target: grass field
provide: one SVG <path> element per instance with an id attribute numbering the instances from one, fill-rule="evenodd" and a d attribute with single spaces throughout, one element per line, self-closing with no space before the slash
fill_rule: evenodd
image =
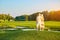
<path id="1" fill-rule="evenodd" d="M 36 28 L 36 21 L 4 21 L 6 22 L 1 22 L 0 25 L 0 27 L 4 27 L 5 26 L 10 27 L 14 27 L 15 28 L 17 26 L 21 26 L 31 28 Z M 45 27 L 57 29 L 60 29 L 60 21 L 45 21 Z"/>
<path id="2" fill-rule="evenodd" d="M 17 30 L 13 31 L 5 30 L 0 30 L 0 40 L 60 40 L 60 32 L 52 32 L 50 31 L 51 32 L 47 31 L 27 31 Z M 1 22 L 0 25 L 0 27 L 11 27 L 15 28 L 17 26 L 21 26 L 31 28 L 36 28 L 36 21 L 4 21 L 6 22 Z M 53 28 L 56 29 L 54 28 L 60 29 L 60 22 L 58 21 L 45 21 L 45 26 L 49 28 Z"/>
<path id="3" fill-rule="evenodd" d="M 60 32 L 54 32 L 42 31 L 22 31 L 18 30 L 14 31 L 1 31 L 0 29 L 0 40 L 60 40 Z"/>

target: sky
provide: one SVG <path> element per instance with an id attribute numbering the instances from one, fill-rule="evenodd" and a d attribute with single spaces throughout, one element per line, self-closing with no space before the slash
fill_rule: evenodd
<path id="1" fill-rule="evenodd" d="M 60 10 L 60 0 L 0 0 L 0 14 L 3 14 L 1 13 L 5 14 L 9 14 L 14 17 L 26 14 L 30 15 L 31 14 L 37 12 L 39 12 L 47 10 L 49 11 L 54 10 Z"/>

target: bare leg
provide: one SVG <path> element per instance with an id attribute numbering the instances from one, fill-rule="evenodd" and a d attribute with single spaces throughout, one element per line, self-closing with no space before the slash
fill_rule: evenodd
<path id="1" fill-rule="evenodd" d="M 40 31 L 44 31 L 44 24 L 40 24 Z"/>
<path id="2" fill-rule="evenodd" d="M 37 30 L 38 32 L 39 25 L 37 22 Z"/>
<path id="3" fill-rule="evenodd" d="M 42 31 L 44 31 L 44 27 L 42 27 Z"/>

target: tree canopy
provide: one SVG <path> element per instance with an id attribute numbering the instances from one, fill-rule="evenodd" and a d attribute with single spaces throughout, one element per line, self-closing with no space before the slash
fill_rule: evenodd
<path id="1" fill-rule="evenodd" d="M 15 19 L 11 16 L 9 15 L 11 14 L 0 14 L 0 21 L 1 19 L 5 21 L 5 20 L 9 20 L 8 21 Z"/>

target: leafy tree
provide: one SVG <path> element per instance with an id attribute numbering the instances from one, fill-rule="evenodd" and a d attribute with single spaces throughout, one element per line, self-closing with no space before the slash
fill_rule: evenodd
<path id="1" fill-rule="evenodd" d="M 12 18 L 12 20 L 15 19 L 11 16 L 9 15 L 11 14 L 6 15 L 8 14 L 0 14 L 0 19 L 5 20 L 3 21 L 8 20 L 9 22 Z"/>

